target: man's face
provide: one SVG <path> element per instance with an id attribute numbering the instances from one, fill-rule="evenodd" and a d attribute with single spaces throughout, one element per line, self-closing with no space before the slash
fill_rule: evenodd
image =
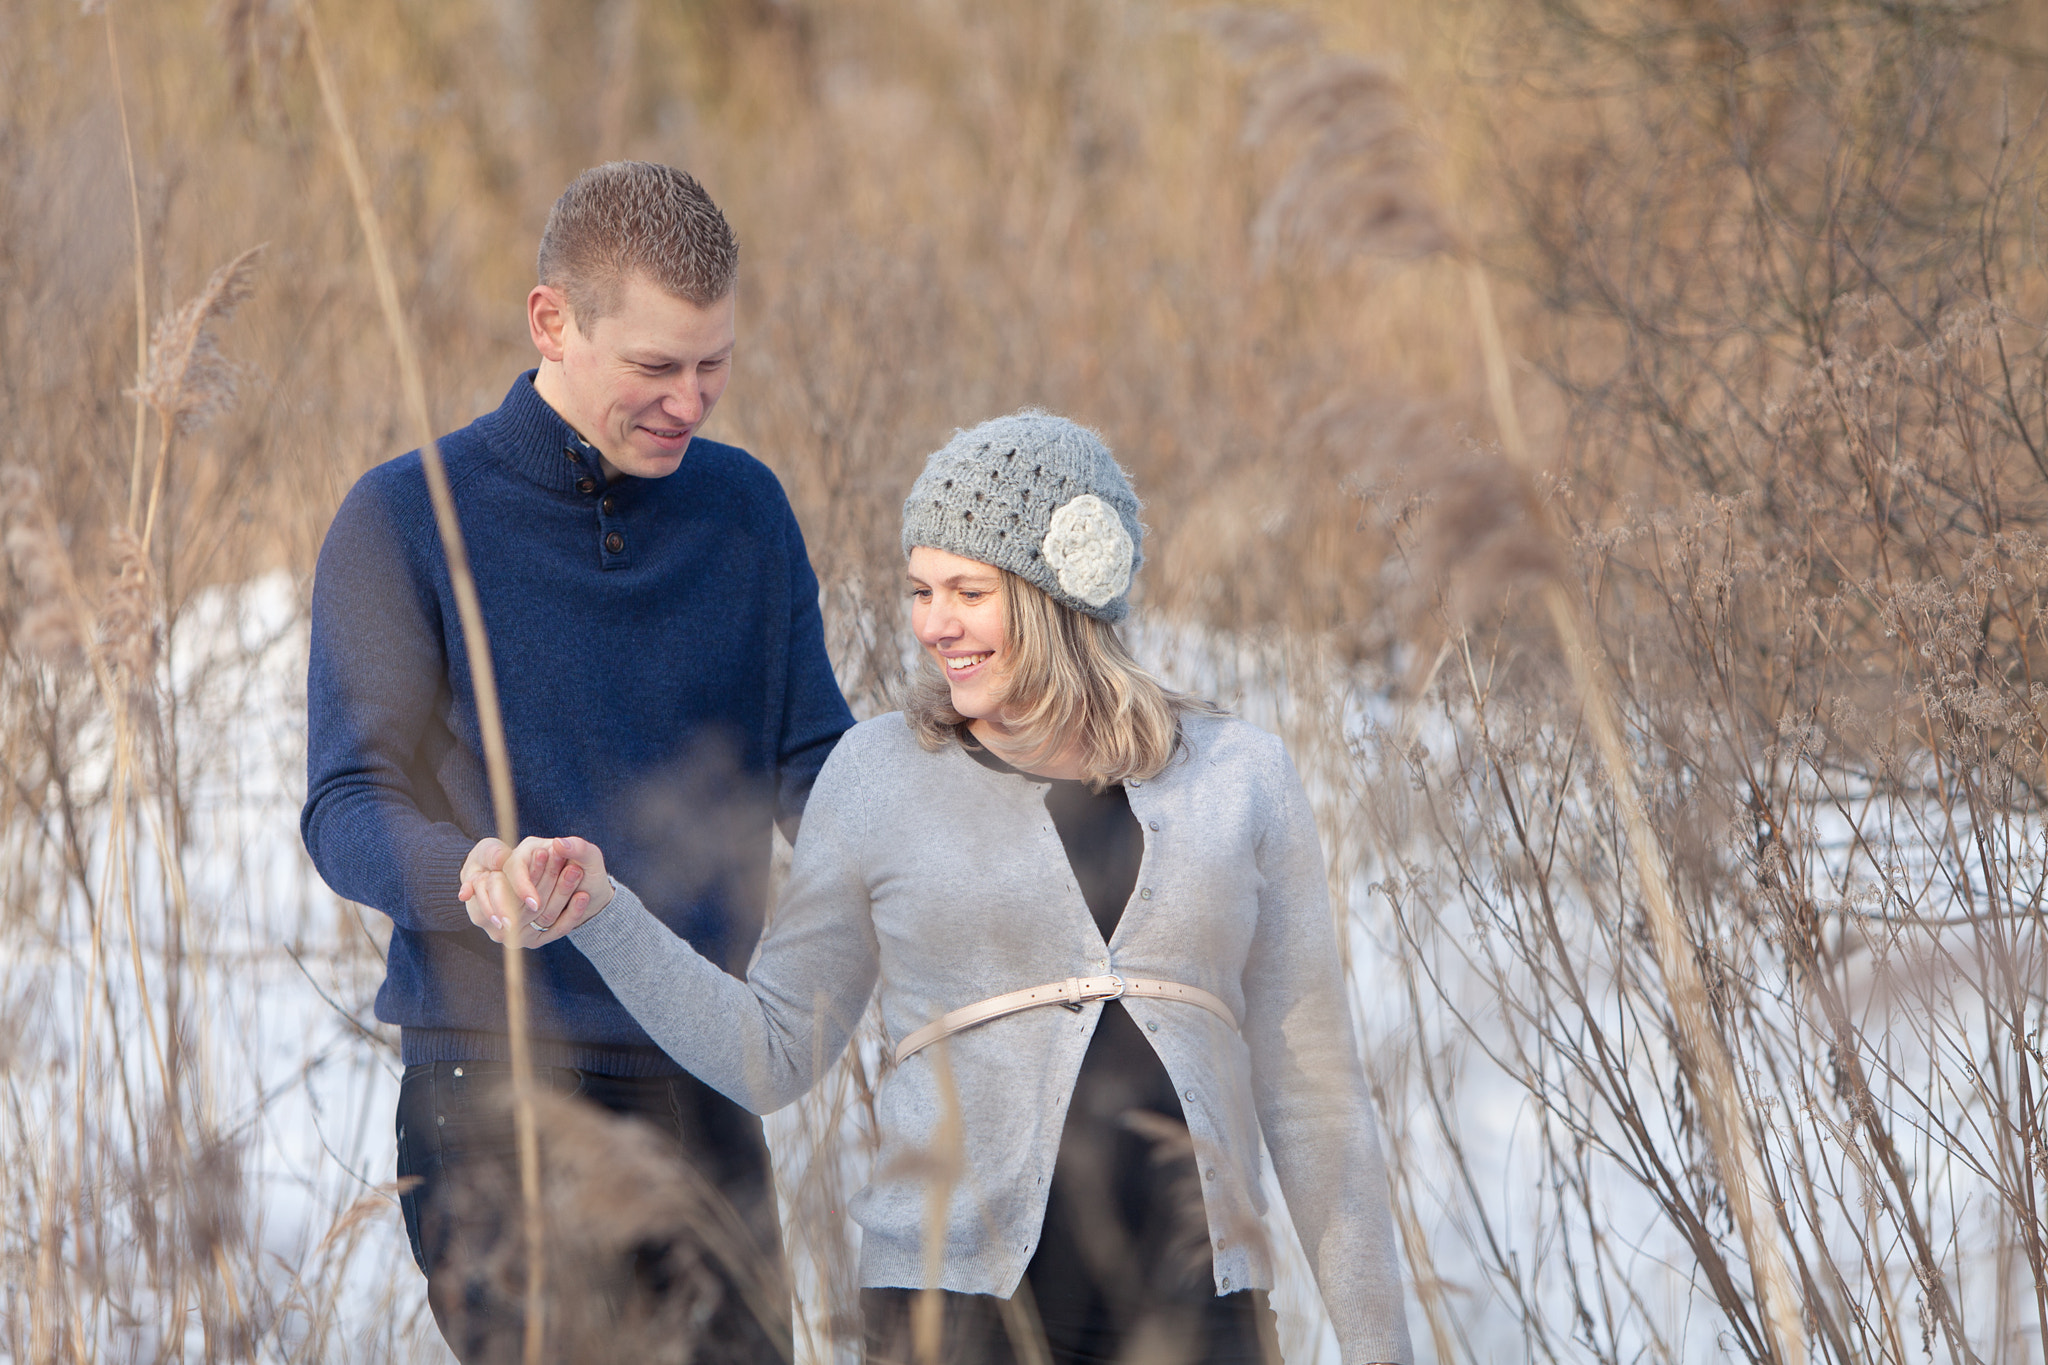
<path id="1" fill-rule="evenodd" d="M 662 478 L 678 469 L 693 435 L 708 417 L 729 379 L 735 336 L 733 295 L 703 308 L 671 294 L 641 275 L 624 282 L 617 307 L 583 330 L 558 289 L 538 285 L 529 297 L 530 330 L 544 361 L 535 380 L 542 397 L 604 456 L 606 477 Z"/>

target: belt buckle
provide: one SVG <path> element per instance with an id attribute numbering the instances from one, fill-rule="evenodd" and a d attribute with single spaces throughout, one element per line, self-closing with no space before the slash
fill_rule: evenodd
<path id="1" fill-rule="evenodd" d="M 1125 981 L 1120 975 L 1108 974 L 1108 979 L 1115 983 L 1115 990 L 1108 994 L 1089 993 L 1081 998 L 1071 998 L 1058 1002 L 1068 1011 L 1078 1013 L 1085 1004 L 1093 1001 L 1120 998 L 1126 993 L 1127 987 Z M 1079 978 L 1069 978 L 1067 984 L 1070 992 L 1077 991 Z"/>

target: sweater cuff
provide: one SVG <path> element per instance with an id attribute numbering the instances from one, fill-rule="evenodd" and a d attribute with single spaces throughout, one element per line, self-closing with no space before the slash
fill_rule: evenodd
<path id="1" fill-rule="evenodd" d="M 651 949 L 641 946 L 652 943 L 651 934 L 672 938 L 673 933 L 655 917 L 626 885 L 612 878 L 613 897 L 599 914 L 568 932 L 567 939 L 593 963 L 601 968 L 610 962 L 644 958 Z"/>
<path id="2" fill-rule="evenodd" d="M 406 870 L 406 892 L 416 919 L 425 929 L 460 930 L 471 926 L 467 905 L 458 898 L 462 869 L 476 843 L 448 825 L 430 830 L 413 849 Z"/>

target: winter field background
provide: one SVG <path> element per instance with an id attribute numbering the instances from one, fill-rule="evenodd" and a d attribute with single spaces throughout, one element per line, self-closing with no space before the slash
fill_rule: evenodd
<path id="1" fill-rule="evenodd" d="M 2036 1362 L 2048 1347 L 2048 926 L 2042 906 L 2048 425 L 2041 165 L 2048 11 L 2028 0 L 1485 0 L 1224 10 L 1163 0 L 611 0 L 322 3 L 22 0 L 0 12 L 0 847 L 0 1360 L 443 1360 L 390 1190 L 397 1039 L 373 1019 L 382 919 L 327 892 L 299 850 L 306 594 L 321 534 L 358 473 L 417 443 L 316 66 L 330 65 L 441 430 L 493 406 L 529 354 L 518 314 L 545 208 L 576 169 L 613 155 L 668 159 L 701 175 L 742 237 L 741 356 L 710 434 L 754 449 L 790 488 L 820 573 L 835 663 L 859 715 L 884 711 L 905 667 L 894 532 L 902 489 L 952 428 L 1033 402 L 1096 425 L 1134 474 L 1151 528 L 1134 644 L 1166 676 L 1282 734 L 1318 804 L 1365 1057 L 1382 1113 L 1423 1360 Z M 865 1160 L 872 1044 L 772 1123 L 809 1359 L 850 1358 L 846 1197 Z M 1278 1293 L 1289 1362 L 1336 1359 L 1298 1259 Z"/>

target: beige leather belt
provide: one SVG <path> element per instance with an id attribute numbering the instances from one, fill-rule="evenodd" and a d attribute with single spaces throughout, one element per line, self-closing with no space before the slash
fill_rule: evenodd
<path id="1" fill-rule="evenodd" d="M 1074 1008 L 1085 1002 L 1129 996 L 1185 1002 L 1206 1009 L 1236 1029 L 1239 1024 L 1227 1005 L 1217 996 L 1202 989 L 1175 982 L 1111 975 L 1067 979 L 993 997 L 951 1012 L 905 1036 L 897 1046 L 894 1059 L 899 1064 L 936 1041 L 988 1021 L 1025 1010 L 1050 1005 L 1063 1005 Z"/>

